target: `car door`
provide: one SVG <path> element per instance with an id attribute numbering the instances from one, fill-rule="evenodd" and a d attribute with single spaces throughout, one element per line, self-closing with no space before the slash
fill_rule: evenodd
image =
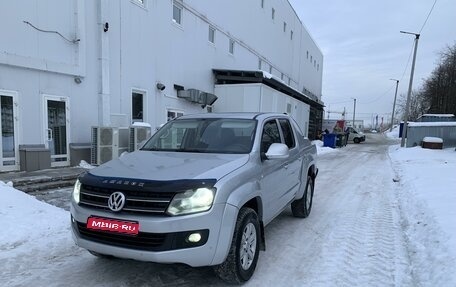
<path id="1" fill-rule="evenodd" d="M 262 161 L 261 166 L 261 171 L 260 186 L 262 199 L 264 204 L 263 215 L 263 219 L 266 224 L 272 220 L 282 209 L 282 197 L 285 193 L 286 185 L 284 182 L 286 178 L 286 171 L 285 166 L 287 163 L 287 159 L 281 159 L 267 160 L 268 159 Z M 281 134 L 278 121 L 276 119 L 272 119 L 265 122 L 262 128 L 260 152 L 265 154 L 272 143 L 282 143 Z"/>
<path id="2" fill-rule="evenodd" d="M 287 118 L 278 119 L 282 135 L 283 141 L 289 148 L 289 156 L 284 167 L 285 167 L 285 179 L 283 180 L 284 188 L 285 188 L 284 193 L 281 197 L 281 205 L 285 206 L 293 200 L 299 188 L 301 179 L 300 177 L 302 165 L 302 160 L 293 129 L 290 122 Z"/>

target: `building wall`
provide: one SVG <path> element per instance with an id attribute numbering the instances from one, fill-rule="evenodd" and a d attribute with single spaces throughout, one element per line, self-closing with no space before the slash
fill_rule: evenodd
<path id="1" fill-rule="evenodd" d="M 175 2 L 171 0 L 98 0 L 94 1 L 74 0 L 65 1 L 53 0 L 31 0 L 26 3 L 19 1 L 0 1 L 0 11 L 9 11 L 2 14 L 0 29 L 0 43 L 0 94 L 14 94 L 17 106 L 15 121 L 18 131 L 15 135 L 15 143 L 22 145 L 47 145 L 47 120 L 45 110 L 45 96 L 53 96 L 56 100 L 66 99 L 68 117 L 67 123 L 68 143 L 86 143 L 91 141 L 90 126 L 110 125 L 113 117 L 122 118 L 129 124 L 132 118 L 132 90 L 144 93 L 144 120 L 154 128 L 167 121 L 167 110 L 185 113 L 205 112 L 200 106 L 177 97 L 176 85 L 214 93 L 214 77 L 211 69 L 263 70 L 271 73 L 299 91 L 308 91 L 321 100 L 323 55 L 286 0 L 276 0 L 264 1 L 265 7 L 261 8 L 261 1 L 214 1 L 188 0 Z M 181 6 L 183 12 L 181 25 L 173 21 L 173 2 Z M 208 41 L 209 26 L 215 27 L 215 44 Z M 228 50 L 230 38 L 235 41 L 233 55 Z M 156 88 L 156 83 L 162 83 L 167 87 L 162 92 Z M 276 10 L 272 20 L 272 8 Z M 310 56 L 316 63 L 310 62 Z M 104 31 L 106 22 L 108 30 Z"/>
<path id="2" fill-rule="evenodd" d="M 253 84 L 241 84 L 219 85 L 215 85 L 215 92 L 218 96 L 219 105 L 214 105 L 213 112 L 264 112 L 285 113 L 293 117 L 301 129 L 304 136 L 308 136 L 310 106 L 287 95 L 263 84 L 255 83 Z"/>

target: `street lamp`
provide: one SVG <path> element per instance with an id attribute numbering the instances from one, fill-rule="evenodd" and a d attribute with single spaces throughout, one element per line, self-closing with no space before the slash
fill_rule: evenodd
<path id="1" fill-rule="evenodd" d="M 395 79 L 389 79 L 392 80 L 396 81 L 396 87 L 394 99 L 392 114 L 391 123 L 390 132 L 392 132 L 392 130 L 394 122 L 394 117 L 396 101 L 398 88 L 399 80 Z"/>
<path id="2" fill-rule="evenodd" d="M 356 98 L 353 98 L 354 102 L 354 106 L 353 117 L 353 122 L 352 126 L 353 124 L 353 129 L 355 129 L 355 118 L 356 104 Z"/>
<path id="3" fill-rule="evenodd" d="M 405 110 L 405 116 L 402 134 L 401 145 L 401 147 L 404 147 L 405 143 L 405 139 L 406 137 L 408 120 L 410 103 L 411 93 L 413 81 L 414 72 L 418 42 L 420 35 L 421 34 L 412 33 L 410 32 L 400 31 L 400 33 L 415 35 L 415 43 L 413 59 L 412 63 L 410 80 L 408 90 L 406 105 Z"/>

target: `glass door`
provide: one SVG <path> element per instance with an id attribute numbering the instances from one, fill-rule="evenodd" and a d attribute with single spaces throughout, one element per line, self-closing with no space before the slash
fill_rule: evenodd
<path id="1" fill-rule="evenodd" d="M 5 93 L 0 92 L 1 123 L 0 127 L 0 131 L 1 135 L 0 142 L 1 151 L 0 158 L 0 171 L 11 171 L 19 169 L 18 150 L 17 127 L 17 103 L 15 100 L 15 95 L 9 95 Z"/>
<path id="2" fill-rule="evenodd" d="M 68 129 L 69 121 L 69 113 L 68 98 L 62 97 L 45 96 L 45 146 L 50 150 L 51 156 L 51 167 L 68 166 L 70 161 L 68 152 L 69 148 L 69 133 Z"/>

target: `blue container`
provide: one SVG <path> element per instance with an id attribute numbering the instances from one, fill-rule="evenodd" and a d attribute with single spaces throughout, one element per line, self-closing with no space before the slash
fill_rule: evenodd
<path id="1" fill-rule="evenodd" d="M 336 134 L 324 134 L 323 137 L 323 146 L 326 147 L 335 148 L 336 146 Z"/>

